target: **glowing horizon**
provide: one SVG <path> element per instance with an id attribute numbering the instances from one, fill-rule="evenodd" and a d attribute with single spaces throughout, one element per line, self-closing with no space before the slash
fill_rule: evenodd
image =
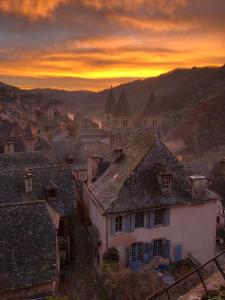
<path id="1" fill-rule="evenodd" d="M 153 77 L 177 68 L 187 68 L 209 66 L 222 66 L 225 62 L 225 41 L 223 36 L 225 28 L 225 8 L 222 0 L 173 0 L 169 2 L 165 0 L 105 0 L 21 0 L 16 6 L 13 0 L 1 0 L 0 5 L 0 81 L 26 89 L 39 88 L 56 88 L 68 90 L 86 90 L 99 91 L 112 85 L 116 85 L 138 79 Z"/>

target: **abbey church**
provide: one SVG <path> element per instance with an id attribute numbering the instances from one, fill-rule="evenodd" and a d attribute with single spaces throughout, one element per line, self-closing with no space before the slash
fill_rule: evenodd
<path id="1" fill-rule="evenodd" d="M 117 102 L 116 102 L 112 88 L 111 89 L 108 96 L 106 101 L 105 108 L 103 113 L 102 126 L 102 130 L 110 134 L 111 142 L 112 147 L 117 144 L 125 137 L 129 135 L 137 129 L 141 129 L 147 131 L 151 131 L 157 133 L 159 133 L 161 126 L 161 121 L 160 117 L 157 112 L 155 105 L 156 101 L 154 92 L 151 93 L 141 113 L 137 116 L 132 113 L 125 91 L 122 91 Z"/>

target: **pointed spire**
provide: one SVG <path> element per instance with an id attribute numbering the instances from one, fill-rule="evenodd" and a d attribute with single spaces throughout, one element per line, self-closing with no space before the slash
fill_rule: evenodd
<path id="1" fill-rule="evenodd" d="M 156 100 L 155 93 L 152 91 L 147 101 L 145 106 L 144 107 L 142 114 L 143 117 L 147 117 L 150 116 L 156 112 Z"/>
<path id="2" fill-rule="evenodd" d="M 116 106 L 114 97 L 112 85 L 109 93 L 108 96 L 106 103 L 104 112 L 107 113 L 113 113 L 115 109 L 115 105 Z"/>
<path id="3" fill-rule="evenodd" d="M 122 91 L 116 106 L 114 113 L 115 116 L 130 117 L 132 116 L 131 110 L 125 93 L 126 92 Z"/>

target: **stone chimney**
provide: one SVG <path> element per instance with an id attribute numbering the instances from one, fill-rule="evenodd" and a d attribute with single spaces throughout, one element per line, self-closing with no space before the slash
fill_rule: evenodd
<path id="1" fill-rule="evenodd" d="M 14 143 L 12 142 L 5 142 L 4 145 L 4 153 L 10 154 L 8 153 L 14 153 Z"/>
<path id="2" fill-rule="evenodd" d="M 120 147 L 117 148 L 113 150 L 113 151 L 115 155 L 114 163 L 117 163 L 118 162 L 125 156 L 122 148 Z"/>
<path id="3" fill-rule="evenodd" d="M 88 157 L 88 184 L 91 184 L 93 180 L 97 173 L 98 167 L 98 165 L 99 159 L 97 155 L 93 155 Z"/>
<path id="4" fill-rule="evenodd" d="M 25 191 L 27 194 L 32 192 L 32 173 L 31 173 L 27 171 L 27 173 L 26 171 L 24 175 Z"/>
<path id="5" fill-rule="evenodd" d="M 197 197 L 204 194 L 208 188 L 210 184 L 210 180 L 204 176 L 200 175 L 193 175 L 191 176 L 190 177 L 191 183 L 191 187 L 192 195 L 193 197 Z"/>

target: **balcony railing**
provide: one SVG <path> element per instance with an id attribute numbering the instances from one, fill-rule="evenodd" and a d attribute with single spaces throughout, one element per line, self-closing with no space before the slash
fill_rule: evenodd
<path id="1" fill-rule="evenodd" d="M 218 260 L 218 258 L 225 254 L 225 250 L 224 250 L 207 262 L 196 268 L 192 271 L 180 278 L 172 284 L 168 286 L 161 289 L 155 293 L 151 296 L 146 299 L 147 300 L 156 300 L 160 298 L 158 297 L 164 296 L 162 295 L 167 296 L 167 299 L 170 300 L 174 300 L 174 298 L 170 289 L 176 286 L 180 283 L 188 278 L 194 274 L 197 274 L 202 284 L 205 291 L 206 295 L 209 295 L 209 292 L 206 285 L 204 277 L 202 274 L 203 269 L 207 267 L 210 263 L 214 263 L 217 268 L 225 280 L 225 274 Z"/>

